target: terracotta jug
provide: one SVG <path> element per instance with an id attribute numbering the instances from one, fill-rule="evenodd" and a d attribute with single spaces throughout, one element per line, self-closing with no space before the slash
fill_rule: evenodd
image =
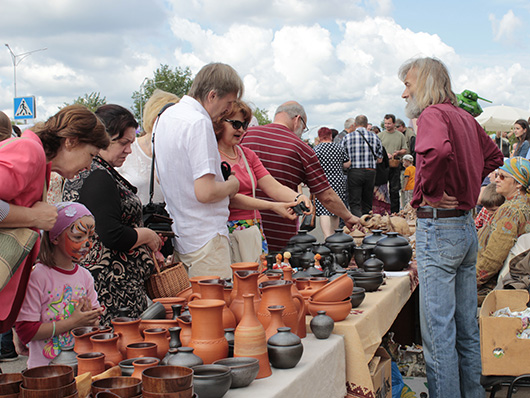
<path id="1" fill-rule="evenodd" d="M 234 263 L 229 266 L 231 267 L 233 274 L 232 280 L 233 282 L 233 289 L 232 289 L 230 301 L 232 301 L 236 296 L 237 295 L 238 283 L 236 280 L 235 273 L 237 271 L 258 271 L 259 264 L 255 262 L 240 262 L 238 263 Z"/>
<path id="2" fill-rule="evenodd" d="M 101 333 L 99 327 L 78 327 L 73 329 L 72 329 L 71 333 L 74 337 L 75 341 L 74 350 L 77 354 L 81 354 L 85 353 L 92 352 L 92 344 L 90 341 L 90 336 L 94 335 L 98 333 Z"/>
<path id="3" fill-rule="evenodd" d="M 118 365 L 124 358 L 118 348 L 118 343 L 119 337 L 117 334 L 109 333 L 101 333 L 91 336 L 90 339 L 94 352 L 101 352 L 105 353 L 106 361 L 110 362 L 114 366 Z"/>
<path id="4" fill-rule="evenodd" d="M 141 380 L 142 378 L 142 374 L 143 370 L 148 368 L 153 367 L 158 365 L 160 361 L 158 358 L 140 358 L 142 359 L 137 359 L 133 362 L 134 370 L 132 375 L 130 376 Z"/>
<path id="5" fill-rule="evenodd" d="M 271 314 L 268 309 L 269 306 L 277 305 L 281 305 L 285 307 L 282 316 L 283 321 L 285 325 L 293 330 L 297 330 L 301 318 L 305 318 L 305 303 L 302 297 L 299 295 L 293 297 L 291 291 L 292 281 L 279 280 L 261 283 L 260 287 L 262 292 L 262 299 L 256 315 L 266 330 L 271 322 Z"/>
<path id="6" fill-rule="evenodd" d="M 218 276 L 209 275 L 211 276 L 197 276 L 190 278 L 192 293 L 187 297 L 187 301 L 189 301 L 191 294 L 195 293 L 199 293 L 200 295 L 200 288 L 198 284 L 199 281 L 206 280 L 216 279 L 218 280 L 221 278 Z"/>
<path id="7" fill-rule="evenodd" d="M 304 301 L 303 312 L 303 316 L 300 317 L 298 325 L 296 328 L 291 328 L 292 333 L 296 334 L 301 338 L 306 337 L 306 333 L 305 310 L 305 303 Z M 284 280 L 293 281 L 293 283 L 291 286 L 291 292 L 293 297 L 298 296 L 303 299 L 303 297 L 300 293 L 295 284 L 292 278 L 293 269 L 290 267 L 283 268 Z"/>
<path id="8" fill-rule="evenodd" d="M 226 358 L 228 354 L 228 343 L 224 335 L 224 331 L 222 323 L 222 312 L 225 302 L 221 300 L 213 300 L 202 299 L 193 301 L 188 304 L 192 318 L 192 322 L 191 326 L 192 332 L 191 339 L 189 346 L 193 348 L 196 355 L 200 357 L 205 364 L 210 364 L 219 359 Z"/>
<path id="9" fill-rule="evenodd" d="M 105 354 L 100 352 L 87 352 L 89 353 L 77 354 L 78 368 L 78 375 L 82 375 L 84 373 L 90 372 L 92 377 L 97 375 L 103 372 L 112 366 L 111 362 L 105 361 Z"/>
<path id="10" fill-rule="evenodd" d="M 215 299 L 224 301 L 224 284 L 221 280 L 217 279 L 212 279 L 210 280 L 203 280 L 198 282 L 200 293 L 194 293 L 190 296 L 189 300 L 191 301 L 197 298 L 204 299 Z M 225 302 L 225 306 L 223 308 L 223 328 L 236 328 L 236 319 L 234 315 L 231 310 L 227 307 Z"/>
<path id="11" fill-rule="evenodd" d="M 279 332 L 276 330 L 281 327 L 286 327 L 283 321 L 282 314 L 285 308 L 283 305 L 274 305 L 272 306 L 268 306 L 267 308 L 271 316 L 269 325 L 265 331 L 266 333 L 266 340 L 268 341 L 271 336 Z"/>
<path id="12" fill-rule="evenodd" d="M 244 311 L 243 316 L 235 331 L 234 344 L 234 357 L 253 357 L 259 360 L 259 371 L 256 378 L 264 378 L 270 376 L 272 373 L 269 362 L 267 350 L 265 329 L 256 316 L 252 294 L 246 294 L 243 296 L 244 302 Z"/>
<path id="13" fill-rule="evenodd" d="M 157 352 L 156 356 L 160 359 L 164 358 L 169 349 L 169 331 L 165 328 L 153 328 L 149 329 L 144 329 L 144 342 L 151 342 L 157 344 Z"/>
<path id="14" fill-rule="evenodd" d="M 143 340 L 139 330 L 141 319 L 129 318 L 124 317 L 120 318 L 117 318 L 110 320 L 114 328 L 114 332 L 120 337 L 118 343 L 118 347 L 121 353 L 125 358 L 126 354 L 126 346 L 132 343 L 142 342 Z"/>
<path id="15" fill-rule="evenodd" d="M 234 313 L 237 323 L 242 319 L 244 303 L 243 305 L 243 294 L 253 294 L 254 304 L 256 311 L 261 300 L 260 294 L 258 288 L 258 279 L 260 275 L 258 271 L 234 271 L 235 279 L 235 283 L 238 287 L 236 296 L 232 300 L 230 307 L 230 310 Z"/>
<path id="16" fill-rule="evenodd" d="M 148 342 L 139 342 L 135 343 L 127 344 L 126 351 L 126 358 L 129 359 L 145 357 L 156 357 L 157 353 L 157 347 L 156 343 Z"/>
<path id="17" fill-rule="evenodd" d="M 182 346 L 189 346 L 189 343 L 191 339 L 191 316 L 189 315 L 182 315 L 177 318 L 178 326 L 181 327 L 180 340 L 182 344 Z"/>

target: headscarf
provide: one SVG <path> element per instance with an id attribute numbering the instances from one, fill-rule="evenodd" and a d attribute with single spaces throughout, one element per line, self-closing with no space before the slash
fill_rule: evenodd
<path id="1" fill-rule="evenodd" d="M 528 193 L 530 182 L 530 161 L 522 157 L 515 157 L 511 158 L 505 159 L 504 165 L 499 168 L 506 172 L 525 188 Z"/>
<path id="2" fill-rule="evenodd" d="M 55 205 L 58 211 L 58 215 L 57 220 L 54 226 L 49 232 L 49 236 L 51 241 L 53 241 L 67 228 L 71 225 L 77 220 L 85 216 L 92 216 L 92 214 L 83 204 L 76 202 L 60 202 Z"/>

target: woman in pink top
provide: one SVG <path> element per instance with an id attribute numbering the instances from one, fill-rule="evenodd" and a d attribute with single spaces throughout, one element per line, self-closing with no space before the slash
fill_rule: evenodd
<path id="1" fill-rule="evenodd" d="M 214 124 L 221 160 L 229 163 L 240 184 L 240 189 L 231 201 L 228 225 L 232 246 L 232 262 L 250 261 L 259 262 L 259 258 L 262 253 L 268 253 L 267 244 L 262 228 L 259 210 L 271 210 L 284 217 L 293 220 L 298 216 L 290 208 L 303 200 L 308 209 L 311 205 L 308 198 L 279 183 L 265 168 L 255 153 L 249 149 L 238 145 L 247 128 L 252 117 L 252 112 L 249 106 L 242 101 L 238 100 L 233 103 L 232 110 Z M 249 228 L 257 229 L 255 234 L 247 233 L 244 238 L 244 245 L 238 244 L 239 231 Z M 255 199 L 255 192 L 258 188 L 277 202 Z"/>

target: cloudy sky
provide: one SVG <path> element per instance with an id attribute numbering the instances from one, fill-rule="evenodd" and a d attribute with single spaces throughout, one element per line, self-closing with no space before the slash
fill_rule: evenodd
<path id="1" fill-rule="evenodd" d="M 363 112 L 373 124 L 381 122 L 386 112 L 404 118 L 404 102 L 400 97 L 403 86 L 397 75 L 398 68 L 408 58 L 420 56 L 437 56 L 449 67 L 456 93 L 468 88 L 499 105 L 510 105 L 530 110 L 530 2 L 526 0 L 450 0 L 442 1 L 380 0 L 86 0 L 1 0 L 0 37 L 18 54 L 46 47 L 46 51 L 35 52 L 17 66 L 17 96 L 35 95 L 38 119 L 43 119 L 55 113 L 61 105 L 87 93 L 98 91 L 110 102 L 132 107 L 131 95 L 160 64 L 190 68 L 195 73 L 206 63 L 217 61 L 231 64 L 245 81 L 245 99 L 273 114 L 276 107 L 287 100 L 297 100 L 305 106 L 313 135 L 321 125 L 341 129 L 345 119 Z M 13 117 L 13 63 L 7 47 L 0 48 L 0 109 Z"/>

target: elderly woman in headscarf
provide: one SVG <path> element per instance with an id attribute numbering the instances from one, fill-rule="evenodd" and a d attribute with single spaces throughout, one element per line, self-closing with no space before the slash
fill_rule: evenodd
<path id="1" fill-rule="evenodd" d="M 499 207 L 490 223 L 486 225 L 478 232 L 479 248 L 477 259 L 476 271 L 479 302 L 496 286 L 498 274 L 511 249 L 520 235 L 530 232 L 530 203 L 528 194 L 530 182 L 530 161 L 521 157 L 515 157 L 505 160 L 504 165 L 497 170 L 495 174 L 496 191 L 505 197 L 506 201 Z"/>

